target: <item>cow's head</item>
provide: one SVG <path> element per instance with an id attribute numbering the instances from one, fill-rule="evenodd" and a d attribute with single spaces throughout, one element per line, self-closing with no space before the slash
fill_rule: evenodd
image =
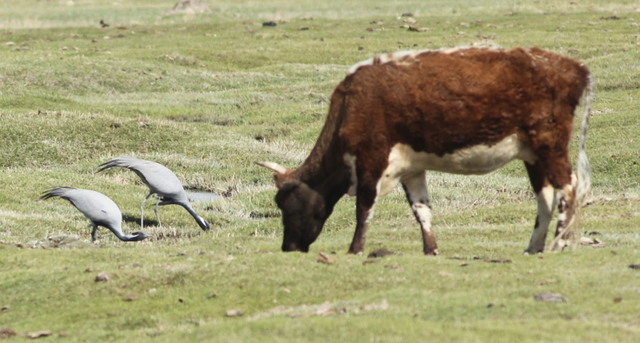
<path id="1" fill-rule="evenodd" d="M 319 192 L 313 189 L 303 182 L 291 175 L 292 170 L 283 167 L 275 163 L 270 162 L 256 163 L 276 172 L 274 178 L 278 191 L 275 198 L 276 202 L 282 213 L 282 219 L 284 227 L 284 234 L 282 248 L 284 252 L 295 251 L 308 252 L 310 245 L 317 239 L 328 216 L 325 204 L 325 197 Z"/>

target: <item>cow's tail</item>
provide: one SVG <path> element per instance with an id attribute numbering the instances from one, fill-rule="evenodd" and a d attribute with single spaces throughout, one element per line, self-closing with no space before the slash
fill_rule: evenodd
<path id="1" fill-rule="evenodd" d="M 579 150 L 577 162 L 577 180 L 575 204 L 576 207 L 581 207 L 591 185 L 591 170 L 589 161 L 586 152 L 586 138 L 588 127 L 589 118 L 591 113 L 591 107 L 594 95 L 594 83 L 591 74 L 589 74 L 585 97 L 585 103 L 583 113 L 579 143 Z"/>
<path id="2" fill-rule="evenodd" d="M 569 245 L 575 247 L 579 246 L 580 232 L 580 210 L 590 188 L 591 182 L 591 170 L 589 161 L 586 152 L 586 136 L 588 127 L 588 123 L 591 112 L 591 105 L 593 100 L 594 86 L 593 80 L 591 74 L 588 74 L 587 85 L 585 95 L 585 101 L 581 126 L 581 131 L 579 139 L 579 150 L 576 169 L 576 174 L 572 176 L 571 183 L 573 187 L 573 206 L 574 214 L 571 218 L 571 221 L 567 224 L 562 232 L 558 233 L 552 242 L 549 246 L 548 251 L 561 251 L 565 246 Z M 570 244 L 567 240 L 571 240 Z"/>

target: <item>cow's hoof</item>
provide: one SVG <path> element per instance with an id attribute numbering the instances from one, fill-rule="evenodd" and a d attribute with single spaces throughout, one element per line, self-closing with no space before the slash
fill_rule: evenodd
<path id="1" fill-rule="evenodd" d="M 565 248 L 569 246 L 568 241 L 567 241 L 563 239 L 559 239 L 556 244 L 554 244 L 551 250 L 553 252 L 560 252 L 564 250 Z"/>
<path id="2" fill-rule="evenodd" d="M 525 256 L 539 254 L 543 253 L 543 249 L 528 249 L 523 252 L 524 257 Z"/>

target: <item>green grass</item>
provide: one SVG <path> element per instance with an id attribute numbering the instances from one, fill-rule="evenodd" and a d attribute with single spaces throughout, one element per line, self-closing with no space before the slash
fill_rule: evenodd
<path id="1" fill-rule="evenodd" d="M 0 243 L 0 307 L 0 329 L 11 328 L 19 333 L 48 330 L 74 341 L 118 340 L 205 341 L 457 341 L 490 342 L 537 341 L 636 341 L 639 334 L 640 273 L 627 267 L 640 261 L 640 161 L 637 111 L 640 94 L 640 7 L 635 1 L 428 1 L 211 1 L 209 14 L 165 16 L 173 1 L 0 1 Z M 282 230 L 271 173 L 252 162 L 271 160 L 292 168 L 304 161 L 322 126 L 331 92 L 351 65 L 376 54 L 409 49 L 435 48 L 492 43 L 505 47 L 537 46 L 576 58 L 588 65 L 598 83 L 587 143 L 594 176 L 589 206 L 582 210 L 582 232 L 598 231 L 604 248 L 583 247 L 558 254 L 523 256 L 535 218 L 535 203 L 522 163 L 513 163 L 492 174 L 476 178 L 430 173 L 428 179 L 434 210 L 434 227 L 442 256 L 422 257 L 418 227 L 400 189 L 380 200 L 368 235 L 367 252 L 384 246 L 397 254 L 366 265 L 365 257 L 345 255 L 355 227 L 354 198 L 342 198 L 309 254 L 280 253 Z M 173 170 L 188 189 L 215 192 L 223 199 L 193 205 L 213 226 L 204 234 L 185 210 L 174 206 L 160 208 L 163 227 L 158 226 L 150 203 L 145 207 L 145 230 L 155 238 L 139 243 L 121 243 L 105 229 L 99 229 L 99 244 L 81 244 L 74 248 L 42 249 L 50 236 L 73 235 L 89 242 L 88 221 L 65 200 L 38 201 L 41 192 L 59 184 L 97 190 L 112 198 L 123 211 L 125 232 L 139 230 L 139 206 L 148 191 L 136 175 L 123 169 L 96 174 L 97 165 L 122 154 L 158 161 Z M 558 292 L 568 298 L 566 303 L 536 303 L 534 296 L 545 291 Z M 406 11 L 428 32 L 410 32 L 399 27 Z M 334 266 L 316 263 L 318 252 L 337 252 Z M 99 271 L 111 274 L 108 283 L 93 282 Z M 242 309 L 243 317 L 225 317 L 228 309 Z M 278 27 L 261 27 L 262 21 L 278 21 Z M 487 263 L 496 258 L 510 259 L 513 263 Z M 100 29 L 101 18 L 112 25 Z M 134 293 L 136 301 L 123 300 Z"/>

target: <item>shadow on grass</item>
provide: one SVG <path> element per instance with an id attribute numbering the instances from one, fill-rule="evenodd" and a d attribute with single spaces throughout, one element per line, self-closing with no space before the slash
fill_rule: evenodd
<path id="1" fill-rule="evenodd" d="M 136 222 L 139 226 L 141 217 L 139 216 L 135 216 L 123 215 L 123 222 L 132 224 L 136 224 Z M 149 219 L 145 218 L 144 223 L 144 227 L 151 226 L 159 226 L 157 220 L 155 219 Z"/>
<path id="2" fill-rule="evenodd" d="M 140 229 L 139 225 L 140 221 L 140 216 L 123 215 L 123 221 L 130 224 L 137 225 L 137 229 L 130 229 L 133 231 L 142 231 L 151 237 L 150 239 L 154 241 L 167 240 L 172 241 L 178 239 L 190 239 L 196 237 L 201 236 L 204 232 L 198 228 L 198 230 L 185 230 L 170 226 L 160 225 L 156 219 L 149 219 L 145 218 L 144 224 L 144 228 Z"/>

